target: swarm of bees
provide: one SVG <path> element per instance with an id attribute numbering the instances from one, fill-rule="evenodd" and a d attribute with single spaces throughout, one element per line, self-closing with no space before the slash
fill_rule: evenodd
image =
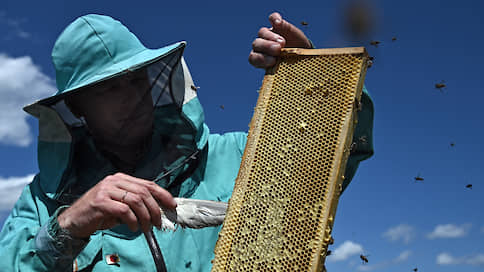
<path id="1" fill-rule="evenodd" d="M 355 37 L 359 36 L 360 37 L 368 34 L 368 30 L 371 29 L 372 23 L 369 16 L 365 14 L 366 7 L 353 5 L 348 9 L 346 26 L 351 34 Z M 360 144 L 367 144 L 368 140 L 366 136 L 363 136 L 349 146 L 351 153 L 354 153 Z M 440 80 L 442 81 L 435 83 L 434 88 L 443 93 L 443 91 L 447 86 L 444 80 Z M 379 45 L 382 45 L 382 40 L 369 40 L 369 45 L 373 46 L 377 49 Z M 371 68 L 374 63 L 374 57 L 369 55 L 367 62 L 367 68 Z M 360 254 L 359 257 L 363 264 L 367 264 L 369 255 Z M 419 174 L 413 178 L 416 183 L 423 182 L 424 178 Z M 300 24 L 305 27 L 309 26 L 307 21 L 301 21 Z M 392 43 L 397 41 L 397 36 L 392 36 L 391 39 Z M 468 184 L 464 187 L 468 189 L 472 189 L 473 184 Z M 330 256 L 332 253 L 331 249 L 326 251 L 326 256 Z M 418 268 L 416 267 L 411 270 L 414 272 L 418 272 Z M 450 141 L 450 147 L 454 147 L 455 143 Z M 300 126 L 302 132 L 305 128 Z M 219 106 L 223 109 L 223 105 Z"/>

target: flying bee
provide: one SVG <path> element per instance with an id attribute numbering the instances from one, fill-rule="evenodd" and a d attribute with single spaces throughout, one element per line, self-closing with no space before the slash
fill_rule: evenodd
<path id="1" fill-rule="evenodd" d="M 443 79 L 440 83 L 436 83 L 435 86 L 435 88 L 439 90 L 441 93 L 442 91 L 442 89 L 447 87 L 446 86 L 446 85 L 444 80 Z"/>
<path id="2" fill-rule="evenodd" d="M 472 189 L 472 184 L 468 184 L 467 183 L 466 188 Z"/>
<path id="3" fill-rule="evenodd" d="M 450 144 L 451 147 L 454 147 L 455 145 L 454 141 L 453 143 L 452 141 Z"/>
<path id="4" fill-rule="evenodd" d="M 301 21 L 301 25 L 306 26 L 308 26 L 308 22 L 304 21 Z"/>
<path id="5" fill-rule="evenodd" d="M 360 259 L 361 259 L 363 264 L 368 263 L 369 262 L 367 257 L 370 255 L 366 255 L 360 254 Z"/>
<path id="6" fill-rule="evenodd" d="M 421 174 L 419 174 L 414 178 L 415 180 L 415 182 L 420 181 L 424 181 L 424 178 L 419 175 Z"/>
<path id="7" fill-rule="evenodd" d="M 191 85 L 191 89 L 194 91 L 197 91 L 200 87 L 193 85 Z"/>
<path id="8" fill-rule="evenodd" d="M 413 271 L 416 272 L 419 270 L 416 268 L 414 268 Z"/>
<path id="9" fill-rule="evenodd" d="M 225 109 L 224 105 L 220 105 L 220 107 L 222 110 Z"/>
<path id="10" fill-rule="evenodd" d="M 394 35 L 391 40 L 392 40 L 392 42 L 396 41 L 397 39 Z"/>
<path id="11" fill-rule="evenodd" d="M 331 250 L 327 250 L 326 255 L 326 256 L 330 256 L 332 253 L 332 251 Z"/>
<path id="12" fill-rule="evenodd" d="M 370 40 L 370 45 L 372 45 L 376 47 L 378 47 L 378 46 L 381 42 L 376 40 L 372 40 L 371 42 Z"/>

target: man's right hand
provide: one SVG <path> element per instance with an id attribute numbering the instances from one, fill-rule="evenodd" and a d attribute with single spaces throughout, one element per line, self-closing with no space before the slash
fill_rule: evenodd
<path id="1" fill-rule="evenodd" d="M 61 227 L 69 231 L 73 237 L 80 238 L 86 238 L 96 231 L 111 228 L 121 223 L 125 223 L 133 231 L 137 231 L 140 226 L 143 232 L 149 231 L 152 226 L 161 227 L 161 218 L 160 205 L 173 210 L 177 205 L 171 194 L 167 191 L 151 181 L 141 179 L 121 173 L 106 177 L 87 192 L 70 207 L 62 212 L 57 219 Z"/>

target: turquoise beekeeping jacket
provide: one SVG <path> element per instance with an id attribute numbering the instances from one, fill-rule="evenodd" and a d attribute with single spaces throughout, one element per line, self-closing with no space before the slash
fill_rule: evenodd
<path id="1" fill-rule="evenodd" d="M 24 190 L 5 223 L 0 234 L 0 271 L 155 271 L 154 262 L 142 233 L 132 232 L 124 225 L 94 233 L 88 241 L 75 241 L 60 243 L 55 231 L 49 228 L 56 219 L 56 213 L 77 199 L 86 191 L 107 175 L 116 173 L 117 169 L 97 150 L 85 128 L 69 112 L 60 100 L 54 105 L 34 104 L 26 109 L 39 119 L 38 161 L 40 171 Z M 247 133 L 243 132 L 226 133 L 222 135 L 209 133 L 209 129 L 204 123 L 203 111 L 195 92 L 192 88 L 193 82 L 182 57 L 183 47 L 169 54 L 176 59 L 171 70 L 174 75 L 167 78 L 174 82 L 166 82 L 174 93 L 172 101 L 154 105 L 155 120 L 151 148 L 139 164 L 134 175 L 146 179 L 153 179 L 166 170 L 172 169 L 196 150 L 200 151 L 200 163 L 194 173 L 179 185 L 174 183 L 176 176 L 188 168 L 186 164 L 168 179 L 160 181 L 159 185 L 167 189 L 175 196 L 228 202 L 230 198 L 245 146 Z M 168 271 L 209 271 L 220 227 L 211 227 L 203 229 L 179 229 L 173 232 L 155 230 L 155 235 L 161 248 Z M 345 176 L 344 188 L 351 180 L 360 162 L 373 154 L 372 137 L 373 106 L 366 89 L 362 98 L 363 106 L 354 138 L 366 137 L 366 144 L 359 146 L 349 159 Z M 108 264 L 105 257 L 115 253 L 120 257 L 117 265 Z"/>

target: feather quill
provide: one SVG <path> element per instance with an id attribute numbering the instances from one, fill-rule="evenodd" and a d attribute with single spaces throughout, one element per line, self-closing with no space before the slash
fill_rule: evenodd
<path id="1" fill-rule="evenodd" d="M 225 216 L 228 203 L 206 200 L 202 200 L 182 198 L 174 198 L 178 205 L 175 210 L 169 210 L 160 206 L 162 223 L 161 229 L 166 230 L 166 229 L 175 231 L 177 226 L 184 228 L 191 228 L 198 229 L 200 228 L 217 226 L 223 223 Z"/>

